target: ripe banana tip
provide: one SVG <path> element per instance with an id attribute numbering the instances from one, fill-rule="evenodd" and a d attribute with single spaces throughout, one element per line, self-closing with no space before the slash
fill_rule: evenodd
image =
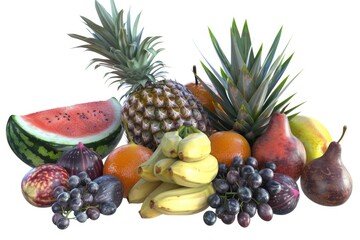
<path id="1" fill-rule="evenodd" d="M 142 167 L 138 167 L 137 172 L 140 176 L 141 175 L 143 171 Z"/>

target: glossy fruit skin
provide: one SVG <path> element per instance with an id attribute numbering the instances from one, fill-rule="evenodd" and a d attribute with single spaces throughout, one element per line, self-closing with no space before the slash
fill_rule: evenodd
<path id="1" fill-rule="evenodd" d="M 323 123 L 318 120 L 314 118 L 302 115 L 298 115 L 290 120 L 290 127 L 293 134 L 295 136 L 302 142 L 305 148 L 306 152 L 307 162 L 320 157 L 324 154 L 332 140 L 332 136 L 331 135 Z"/>
<path id="2" fill-rule="evenodd" d="M 263 135 L 256 139 L 252 147 L 252 156 L 258 160 L 260 168 L 263 168 L 267 162 L 274 162 L 277 167 L 276 172 L 288 175 L 296 181 L 300 176 L 306 161 L 306 152 L 302 142 L 293 135 L 290 129 L 289 122 L 285 114 L 283 113 L 274 113 L 271 118 L 267 129 Z"/>
<path id="3" fill-rule="evenodd" d="M 79 174 L 80 172 L 85 171 L 92 180 L 99 177 L 103 174 L 103 164 L 102 157 L 96 152 L 91 149 L 87 148 L 82 142 L 79 142 L 77 146 L 72 148 L 64 153 L 58 160 L 57 163 L 62 166 L 68 171 L 70 176 Z"/>
<path id="4" fill-rule="evenodd" d="M 314 202 L 326 206 L 338 206 L 344 204 L 349 198 L 352 192 L 353 184 L 351 175 L 341 161 L 341 148 L 339 143 L 332 141 L 322 157 L 313 160 L 305 165 L 300 181 L 302 190 L 307 197 Z"/>
<path id="5" fill-rule="evenodd" d="M 124 190 L 122 182 L 116 177 L 111 175 L 104 175 L 92 180 L 95 182 L 99 185 L 99 189 L 94 197 L 94 203 L 99 203 L 110 202 L 108 201 L 115 203 L 116 207 L 119 207 L 122 201 L 124 194 Z"/>
<path id="6" fill-rule="evenodd" d="M 298 202 L 300 198 L 300 193 L 299 188 L 295 180 L 292 178 L 286 175 L 279 173 L 274 173 L 274 175 L 273 179 L 281 184 L 281 191 L 278 193 L 274 195 L 270 196 L 268 203 L 272 208 L 273 209 L 273 213 L 279 215 L 284 215 L 289 213 L 293 211 L 297 206 Z"/>
<path id="7" fill-rule="evenodd" d="M 36 167 L 27 172 L 23 178 L 21 184 L 21 189 L 24 197 L 28 202 L 34 206 L 41 207 L 50 207 L 56 200 L 53 195 L 53 191 L 55 187 L 61 185 L 68 188 L 68 181 L 69 175 L 66 169 L 56 164 L 48 163 Z"/>
<path id="8" fill-rule="evenodd" d="M 203 83 L 195 82 L 190 82 L 185 85 L 186 88 L 191 91 L 194 95 L 201 103 L 201 104 L 209 110 L 215 113 L 216 111 L 214 105 L 216 102 L 212 96 L 205 88 L 202 84 Z M 207 82 L 207 86 L 213 89 L 212 85 L 208 83 Z"/>
<path id="9" fill-rule="evenodd" d="M 241 157 L 245 161 L 251 154 L 251 149 L 250 145 L 246 139 L 240 134 L 234 131 L 230 130 L 231 131 L 218 131 L 210 135 L 209 139 L 211 143 L 211 154 L 217 158 L 219 163 L 223 162 L 230 166 L 232 161 L 234 157 Z"/>

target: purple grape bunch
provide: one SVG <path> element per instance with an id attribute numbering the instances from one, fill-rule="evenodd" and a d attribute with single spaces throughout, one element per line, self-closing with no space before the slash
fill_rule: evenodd
<path id="1" fill-rule="evenodd" d="M 248 227 L 252 218 L 257 214 L 263 221 L 270 221 L 273 217 L 273 209 L 268 203 L 270 198 L 280 192 L 282 188 L 280 183 L 273 178 L 276 168 L 276 164 L 272 162 L 268 162 L 262 169 L 259 169 L 258 162 L 255 158 L 251 156 L 244 160 L 239 156 L 234 157 L 230 166 L 228 166 L 224 163 L 219 163 L 219 168 L 218 173 L 212 183 L 216 192 L 208 197 L 208 203 L 211 209 L 204 212 L 203 217 L 205 224 L 210 226 L 215 224 L 216 220 L 219 219 L 225 224 L 232 224 L 236 220 L 241 227 Z"/>
<path id="2" fill-rule="evenodd" d="M 96 181 L 91 180 L 86 172 L 80 172 L 79 174 L 70 176 L 68 180 L 68 191 L 64 186 L 59 186 L 54 189 L 53 194 L 56 200 L 51 207 L 53 213 L 52 222 L 60 229 L 66 229 L 69 225 L 71 219 L 76 219 L 78 222 L 83 223 L 89 219 L 93 220 L 97 220 L 101 214 L 106 215 L 110 215 L 114 214 L 117 208 L 116 204 L 114 202 L 110 201 L 99 203 L 95 201 L 96 194 L 98 193 L 100 186 Z"/>

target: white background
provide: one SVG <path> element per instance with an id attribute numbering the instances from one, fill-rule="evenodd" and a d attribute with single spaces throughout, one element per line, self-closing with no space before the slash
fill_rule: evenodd
<path id="1" fill-rule="evenodd" d="M 359 81 L 359 16 L 355 1 L 246 1 L 240 0 L 204 1 L 116 0 L 118 8 L 131 9 L 134 16 L 142 10 L 140 25 L 145 27 L 144 36 L 161 35 L 166 51 L 159 55 L 169 67 L 169 77 L 185 83 L 193 80 L 191 69 L 194 64 L 198 65 L 202 58 L 195 44 L 213 64 L 216 60 L 206 29 L 210 27 L 227 53 L 230 45 L 229 34 L 232 19 L 235 18 L 240 29 L 247 18 L 255 49 L 264 43 L 264 50 L 268 49 L 279 28 L 283 25 L 282 47 L 291 39 L 287 54 L 295 53 L 287 73 L 293 76 L 302 70 L 301 74 L 287 91 L 288 95 L 298 92 L 292 104 L 307 101 L 301 108 L 302 113 L 316 118 L 325 124 L 335 139 L 339 138 L 344 124 L 348 125 L 348 131 L 341 143 L 343 148 L 343 161 L 352 175 L 354 184 L 352 197 L 343 205 L 336 207 L 324 207 L 311 202 L 302 194 L 297 209 L 285 216 L 275 216 L 271 222 L 265 222 L 255 216 L 246 230 L 235 224 L 228 226 L 219 221 L 210 228 L 202 222 L 202 214 L 190 216 L 163 216 L 153 219 L 141 219 L 138 212 L 140 205 L 129 205 L 125 199 L 115 215 L 84 223 L 72 222 L 68 229 L 60 231 L 51 222 L 52 210 L 30 206 L 23 198 L 20 189 L 21 179 L 30 168 L 19 160 L 13 153 L 6 142 L 5 131 L 6 121 L 11 114 L 25 114 L 50 108 L 91 101 L 101 100 L 120 95 L 115 86 L 109 87 L 103 76 L 105 70 L 86 69 L 90 59 L 98 56 L 74 47 L 82 43 L 69 37 L 67 33 L 88 34 L 80 14 L 98 22 L 93 1 L 78 0 L 72 1 L 19 0 L 2 3 L 0 18 L 0 77 L 1 81 L 0 94 L 2 109 L 0 118 L 3 134 L 0 139 L 1 151 L 1 193 L 0 202 L 2 223 L 0 228 L 2 236 L 20 237 L 26 234 L 27 239 L 66 239 L 78 237 L 88 239 L 125 239 L 124 235 L 137 239 L 182 239 L 186 238 L 217 239 L 248 238 L 263 239 L 338 239 L 346 237 L 353 240 L 357 232 L 359 212 L 359 163 L 358 144 L 359 130 L 357 117 L 359 94 L 356 85 Z M 100 0 L 105 7 L 109 6 L 109 0 Z M 200 75 L 205 76 L 198 66 Z"/>

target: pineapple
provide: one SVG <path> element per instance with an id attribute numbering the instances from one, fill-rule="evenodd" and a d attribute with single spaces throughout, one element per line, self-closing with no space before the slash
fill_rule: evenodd
<path id="1" fill-rule="evenodd" d="M 193 126 L 209 135 L 212 131 L 209 118 L 201 103 L 185 86 L 175 81 L 166 79 L 165 65 L 162 61 L 154 60 L 158 53 L 162 51 L 162 48 L 157 48 L 159 36 L 142 38 L 143 29 L 138 32 L 139 13 L 136 18 L 134 24 L 131 23 L 131 17 L 129 12 L 125 23 L 123 10 L 118 12 L 113 0 L 111 0 L 111 13 L 107 12 L 105 8 L 96 1 L 95 5 L 101 26 L 86 18 L 82 18 L 91 31 L 92 37 L 86 37 L 75 34 L 69 34 L 72 37 L 88 43 L 80 46 L 104 57 L 91 59 L 90 65 L 95 64 L 95 68 L 104 67 L 111 69 L 106 75 L 112 84 L 118 84 L 118 89 L 125 87 L 130 87 L 120 98 L 122 102 L 122 120 L 128 131 L 127 137 L 134 142 L 155 150 L 165 132 L 175 130 L 184 124 Z"/>
<path id="2" fill-rule="evenodd" d="M 297 75 L 290 80 L 288 75 L 282 79 L 281 78 L 292 58 L 293 54 L 286 58 L 284 56 L 285 48 L 280 55 L 275 58 L 276 51 L 281 37 L 282 28 L 280 28 L 264 61 L 262 63 L 262 45 L 256 54 L 254 53 L 247 22 L 244 23 L 241 36 L 239 33 L 235 20 L 233 20 L 231 28 L 231 57 L 230 62 L 226 57 L 212 31 L 209 29 L 210 38 L 221 63 L 220 71 L 218 71 L 205 59 L 206 64 L 201 62 L 203 68 L 215 89 L 215 91 L 210 88 L 194 73 L 206 89 L 211 93 L 217 104 L 213 104 L 217 113 L 208 112 L 210 118 L 213 126 L 216 130 L 234 130 L 241 134 L 252 144 L 256 138 L 263 134 L 266 129 L 272 113 L 276 111 L 284 111 L 290 119 L 298 113 L 290 114 L 296 108 L 302 104 L 300 104 L 290 109 L 285 110 L 294 94 L 288 97 L 283 100 L 279 100 L 284 91 Z"/>

